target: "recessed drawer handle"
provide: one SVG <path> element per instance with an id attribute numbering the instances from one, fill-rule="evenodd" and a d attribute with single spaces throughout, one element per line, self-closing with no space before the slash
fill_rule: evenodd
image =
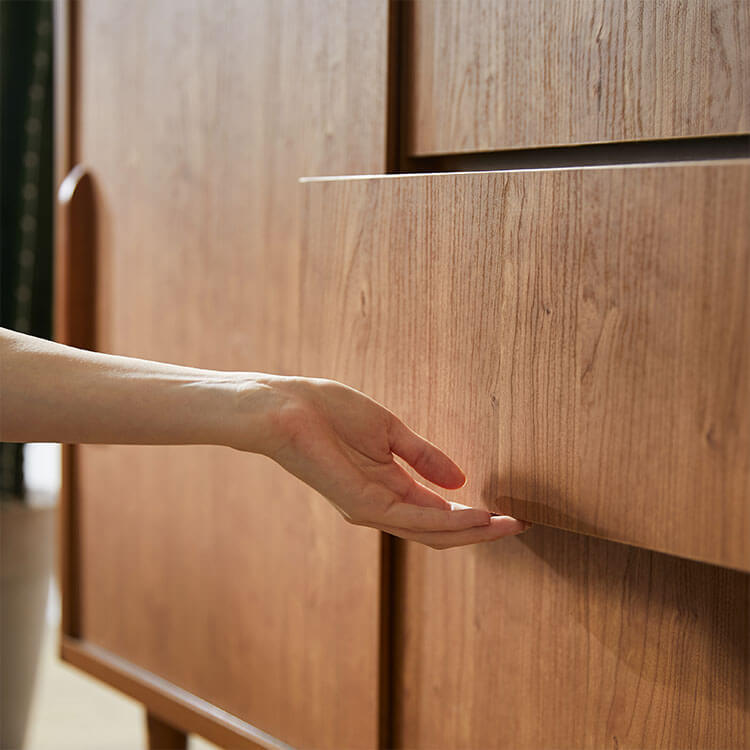
<path id="1" fill-rule="evenodd" d="M 57 196 L 58 222 L 58 233 L 55 251 L 55 339 L 60 342 L 82 348 L 94 349 L 96 344 L 96 252 L 97 222 L 94 183 L 92 177 L 85 167 L 79 164 L 72 169 L 61 183 Z"/>

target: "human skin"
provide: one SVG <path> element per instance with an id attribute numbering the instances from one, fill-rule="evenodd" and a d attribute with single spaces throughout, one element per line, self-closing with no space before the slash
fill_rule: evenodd
<path id="1" fill-rule="evenodd" d="M 1 441 L 164 445 L 215 444 L 267 456 L 324 496 L 350 524 L 371 527 L 439 549 L 493 540 L 524 531 L 529 525 L 512 517 L 491 515 L 487 510 L 451 503 L 412 477 L 394 457 L 400 457 L 426 479 L 444 489 L 457 489 L 465 483 L 464 473 L 445 453 L 409 428 L 391 412 L 361 392 L 335 381 L 259 373 L 206 370 L 81 350 L 0 328 L 0 437 Z"/>

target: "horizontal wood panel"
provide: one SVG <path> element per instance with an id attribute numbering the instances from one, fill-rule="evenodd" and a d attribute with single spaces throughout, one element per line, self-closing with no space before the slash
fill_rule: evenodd
<path id="1" fill-rule="evenodd" d="M 399 637 L 396 650 L 393 747 L 410 749 L 597 750 L 714 748 L 741 750 L 750 744 L 750 577 L 746 574 L 548 528 L 536 527 L 519 537 L 467 549 L 437 552 L 404 542 L 399 579 L 402 583 L 394 605 Z"/>
<path id="2" fill-rule="evenodd" d="M 311 181 L 306 183 L 306 234 L 302 260 L 301 337 L 312 348 L 331 353 L 330 362 L 309 373 L 342 378 L 375 394 L 462 463 L 470 481 L 454 498 L 537 522 L 750 571 L 750 249 L 750 161 L 686 165 L 476 173 Z"/>
<path id="3" fill-rule="evenodd" d="M 406 6 L 407 101 L 407 151 L 411 156 L 629 140 L 661 139 L 743 133 L 750 131 L 750 4 L 744 0 L 721 0 L 608 2 L 604 0 L 565 0 L 553 3 L 546 0 L 453 0 L 449 2 L 419 0 Z"/>
<path id="4" fill-rule="evenodd" d="M 221 746 L 231 747 L 235 750 L 289 750 L 289 746 L 264 733 L 159 677 L 134 666 L 100 647 L 63 635 L 60 644 L 60 653 L 63 659 L 148 706 L 150 715 L 159 717 L 170 726 L 186 732 L 195 733 Z"/>
<path id="5" fill-rule="evenodd" d="M 87 164 L 94 183 L 98 224 L 96 346 L 105 351 L 217 369 L 297 372 L 299 175 L 334 171 L 377 172 L 385 169 L 387 5 L 331 1 L 205 2 L 201 0 L 81 3 L 78 31 L 74 159 Z M 80 639 L 158 676 L 295 747 L 371 747 L 377 745 L 380 578 L 380 539 L 377 531 L 350 528 L 327 503 L 268 460 L 223 449 L 81 446 L 78 453 Z M 330 706 L 338 706 L 338 719 L 331 721 Z"/>

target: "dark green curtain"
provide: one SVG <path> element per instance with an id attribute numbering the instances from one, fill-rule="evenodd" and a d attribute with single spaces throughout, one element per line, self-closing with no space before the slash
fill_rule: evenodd
<path id="1" fill-rule="evenodd" d="M 0 192 L 1 201 L 0 326 L 48 338 L 52 331 L 53 160 L 53 62 L 52 3 L 47 0 L 0 0 L 1 128 L 2 152 Z M 22 445 L 2 443 L 0 447 L 0 493 L 3 498 L 23 496 Z"/>

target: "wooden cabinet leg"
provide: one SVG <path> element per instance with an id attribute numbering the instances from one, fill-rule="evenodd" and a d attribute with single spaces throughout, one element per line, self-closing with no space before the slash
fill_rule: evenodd
<path id="1" fill-rule="evenodd" d="M 177 729 L 166 723 L 152 714 L 147 712 L 146 718 L 149 750 L 186 750 L 187 746 L 187 734 Z"/>

